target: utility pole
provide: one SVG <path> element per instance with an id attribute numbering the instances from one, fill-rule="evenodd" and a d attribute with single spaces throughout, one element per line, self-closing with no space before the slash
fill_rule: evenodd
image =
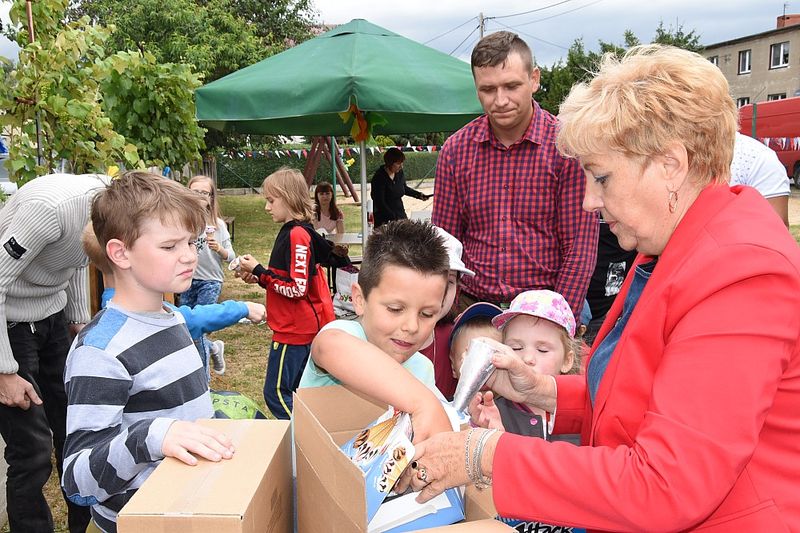
<path id="1" fill-rule="evenodd" d="M 482 38 L 484 37 L 485 25 L 485 19 L 483 13 L 479 13 L 479 37 Z"/>

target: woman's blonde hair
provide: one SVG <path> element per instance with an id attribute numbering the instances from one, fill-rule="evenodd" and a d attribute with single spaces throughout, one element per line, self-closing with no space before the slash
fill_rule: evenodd
<path id="1" fill-rule="evenodd" d="M 187 188 L 191 189 L 191 187 L 194 183 L 201 182 L 206 182 L 210 185 L 211 191 L 208 204 L 209 206 L 209 218 L 208 222 L 212 223 L 213 225 L 217 225 L 217 221 L 222 217 L 221 209 L 217 200 L 217 190 L 214 181 L 211 177 L 203 175 L 196 175 L 189 180 L 187 184 Z"/>
<path id="2" fill-rule="evenodd" d="M 575 85 L 560 107 L 559 117 L 561 124 L 556 143 L 560 152 L 566 156 L 577 157 L 614 151 L 620 152 L 644 164 L 649 157 L 662 153 L 669 143 L 677 140 L 687 149 L 690 180 L 701 186 L 713 181 L 728 182 L 737 122 L 737 111 L 729 92 L 728 83 L 718 68 L 696 53 L 664 45 L 646 45 L 632 48 L 620 59 L 608 53 L 601 60 L 599 71 L 591 81 Z"/>
<path id="3" fill-rule="evenodd" d="M 303 175 L 297 170 L 286 167 L 282 167 L 268 176 L 262 184 L 262 193 L 264 197 L 278 197 L 284 200 L 293 220 L 311 222 L 313 210 L 313 203 L 309 194 L 309 188 Z"/>

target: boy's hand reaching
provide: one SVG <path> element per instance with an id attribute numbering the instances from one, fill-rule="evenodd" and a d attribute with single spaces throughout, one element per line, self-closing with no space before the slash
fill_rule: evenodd
<path id="1" fill-rule="evenodd" d="M 482 393 L 478 392 L 468 406 L 468 411 L 470 415 L 472 424 L 478 427 L 493 429 L 497 429 L 501 431 L 505 430 L 502 422 L 500 413 L 498 408 L 494 402 L 494 394 L 490 391 Z"/>
<path id="2" fill-rule="evenodd" d="M 176 420 L 171 425 L 164 438 L 162 445 L 162 453 L 167 457 L 173 457 L 189 465 L 193 466 L 197 464 L 196 455 L 211 461 L 217 462 L 223 459 L 231 459 L 235 451 L 231 440 L 225 435 L 193 422 Z"/>
<path id="3" fill-rule="evenodd" d="M 251 273 L 254 269 L 259 263 L 253 256 L 249 254 L 245 254 L 239 258 L 239 263 L 242 272 Z"/>
<path id="4" fill-rule="evenodd" d="M 453 431 L 453 428 L 447 415 L 440 401 L 431 395 L 430 400 L 426 398 L 418 407 L 410 412 L 413 431 L 413 436 L 412 443 L 417 443 L 427 439 L 436 433 Z"/>
<path id="5" fill-rule="evenodd" d="M 247 317 L 253 324 L 258 324 L 266 320 L 266 310 L 264 304 L 249 302 L 245 302 L 249 312 Z"/>

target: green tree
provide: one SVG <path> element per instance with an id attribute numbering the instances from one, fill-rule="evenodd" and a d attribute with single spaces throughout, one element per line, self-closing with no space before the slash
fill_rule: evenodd
<path id="1" fill-rule="evenodd" d="M 703 47 L 700 43 L 700 35 L 694 29 L 687 33 L 684 29 L 682 24 L 678 24 L 674 27 L 665 28 L 663 21 L 660 21 L 652 42 L 655 43 L 670 45 L 695 52 L 699 52 Z"/>
<path id="2" fill-rule="evenodd" d="M 127 140 L 137 146 L 139 154 L 146 166 L 169 166 L 180 169 L 185 163 L 198 161 L 203 144 L 204 130 L 196 125 L 193 92 L 201 84 L 196 76 L 186 64 L 159 63 L 150 52 L 119 52 L 106 59 L 105 66 L 108 73 L 102 80 L 103 107 L 118 132 L 124 135 Z"/>
<path id="3" fill-rule="evenodd" d="M 630 30 L 625 30 L 623 37 L 623 44 L 615 44 L 610 42 L 598 41 L 598 51 L 587 51 L 581 38 L 576 39 L 568 50 L 566 62 L 561 60 L 550 67 L 540 67 L 541 75 L 541 86 L 536 95 L 538 101 L 542 107 L 552 113 L 557 114 L 559 106 L 575 83 L 588 80 L 597 70 L 601 58 L 608 53 L 621 57 L 627 49 L 641 44 L 640 39 Z M 680 47 L 693 51 L 698 51 L 701 47 L 699 43 L 700 36 L 693 30 L 687 33 L 680 24 L 677 28 L 665 28 L 663 22 L 660 22 L 652 42 Z"/>
<path id="4" fill-rule="evenodd" d="M 10 82 L 0 90 L 0 109 L 6 109 L 6 114 L 0 116 L 0 125 L 8 128 L 11 140 L 8 167 L 11 175 L 19 184 L 58 168 L 63 160 L 67 163 L 67 170 L 78 173 L 104 170 L 115 161 L 123 161 L 131 166 L 139 163 L 136 147 L 126 142 L 125 138 L 114 130 L 113 124 L 103 111 L 98 81 L 106 75 L 103 62 L 108 31 L 104 28 L 91 25 L 87 18 L 65 25 L 60 21 L 66 8 L 66 0 L 47 0 L 33 3 L 36 42 L 27 44 L 28 32 L 24 25 L 26 19 L 25 0 L 14 0 L 10 14 L 14 26 L 6 32 L 15 37 L 20 47 L 19 61 L 9 76 Z M 37 121 L 40 126 L 39 143 L 41 162 L 37 152 Z"/>
<path id="5" fill-rule="evenodd" d="M 265 44 L 280 51 L 313 37 L 311 29 L 315 24 L 316 13 L 311 4 L 311 0 L 230 0 L 230 4 L 235 14 L 255 28 L 255 33 L 262 38 Z"/>
<path id="6" fill-rule="evenodd" d="M 139 0 L 132 2 L 125 0 L 80 0 L 73 3 L 68 15 L 71 20 L 88 15 L 94 22 L 117 27 L 109 44 L 114 52 L 135 49 L 153 54 L 160 63 L 190 63 L 204 82 L 212 81 L 281 51 L 310 37 L 313 14 L 307 0 Z"/>

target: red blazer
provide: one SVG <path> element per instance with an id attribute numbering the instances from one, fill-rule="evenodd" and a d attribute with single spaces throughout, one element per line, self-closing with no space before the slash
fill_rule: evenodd
<path id="1" fill-rule="evenodd" d="M 582 432 L 584 447 L 505 434 L 499 440 L 494 459 L 494 499 L 498 512 L 504 516 L 611 531 L 800 531 L 800 248 L 767 203 L 750 187 L 709 186 L 701 193 L 671 237 L 628 322 L 601 381 L 594 410 L 590 404 L 584 376 L 559 377 L 556 432 Z M 598 335 L 597 346 L 619 317 L 631 279 L 630 275 Z"/>

